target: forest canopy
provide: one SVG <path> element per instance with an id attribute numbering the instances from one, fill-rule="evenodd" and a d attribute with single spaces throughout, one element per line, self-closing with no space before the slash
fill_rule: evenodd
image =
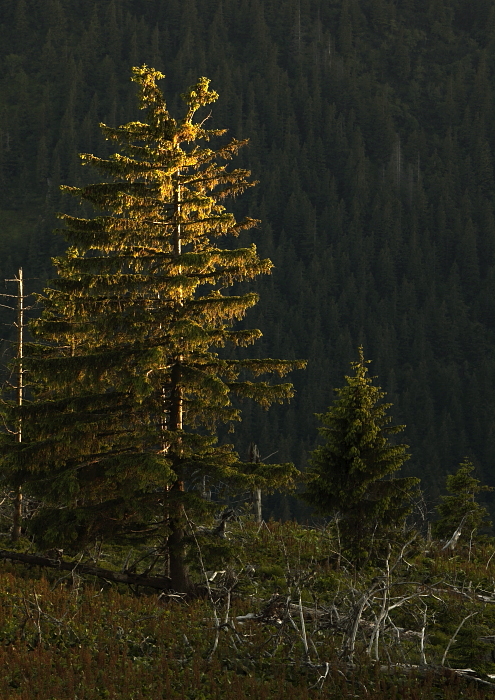
<path id="1" fill-rule="evenodd" d="M 0 81 L 1 276 L 10 278 L 21 263 L 35 290 L 52 274 L 50 258 L 63 252 L 63 241 L 52 235 L 57 210 L 76 215 L 77 204 L 58 191 L 61 183 L 83 186 L 91 175 L 79 165 L 79 151 L 109 156 L 110 146 L 99 136 L 99 121 L 114 126 L 136 119 L 135 93 L 127 80 L 130 66 L 146 62 L 167 74 L 166 97 L 173 111 L 178 106 L 177 95 L 200 75 L 209 75 L 221 95 L 209 127 L 227 127 L 237 139 L 250 138 L 250 145 L 240 153 L 239 167 L 251 170 L 261 184 L 235 203 L 234 214 L 241 219 L 246 215 L 264 222 L 254 236 L 261 257 L 273 259 L 274 275 L 254 283 L 262 302 L 248 313 L 247 324 L 264 332 L 256 351 L 260 356 L 308 358 L 308 371 L 295 378 L 296 397 L 290 406 L 277 408 L 269 414 L 250 408 L 233 436 L 236 448 L 244 458 L 253 439 L 264 455 L 277 451 L 277 461 L 292 461 L 303 470 L 317 441 L 317 413 L 324 411 L 361 343 L 394 407 L 394 420 L 407 425 L 404 437 L 412 452 L 403 474 L 421 476 L 430 496 L 437 497 L 447 476 L 465 456 L 472 460 L 484 481 L 492 484 L 494 399 L 495 235 L 493 155 L 495 147 L 493 88 L 494 7 L 489 0 L 391 3 L 380 0 L 233 1 L 226 2 L 105 0 L 96 4 L 87 0 L 5 0 L 0 25 L 2 71 Z M 299 506 L 287 501 L 267 501 L 267 510 L 279 516 L 297 515 Z M 250 232 L 240 237 L 239 246 L 251 244 Z M 1 322 L 12 323 L 12 316 L 2 309 Z"/>

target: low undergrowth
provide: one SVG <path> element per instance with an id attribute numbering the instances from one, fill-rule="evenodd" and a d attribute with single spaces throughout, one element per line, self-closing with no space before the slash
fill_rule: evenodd
<path id="1" fill-rule="evenodd" d="M 190 567 L 203 594 L 195 599 L 108 584 L 100 580 L 4 562 L 0 563 L 0 697 L 4 700 L 178 699 L 205 700 L 223 699 L 294 700 L 349 697 L 387 699 L 485 698 L 494 694 L 491 676 L 495 672 L 495 545 L 489 541 L 449 552 L 416 536 L 404 547 L 393 548 L 373 566 L 357 572 L 339 555 L 334 533 L 330 530 L 306 528 L 293 523 L 257 525 L 249 521 L 232 522 L 228 539 L 222 541 L 200 534 L 191 539 Z M 129 564 L 129 554 L 116 548 L 103 549 L 105 565 L 117 569 Z M 143 553 L 133 553 L 139 569 L 150 565 Z"/>

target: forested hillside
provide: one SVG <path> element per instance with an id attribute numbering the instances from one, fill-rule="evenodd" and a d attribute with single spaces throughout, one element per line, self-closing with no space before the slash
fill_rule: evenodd
<path id="1" fill-rule="evenodd" d="M 248 315 L 247 326 L 261 328 L 265 336 L 254 349 L 261 357 L 308 358 L 308 369 L 293 376 L 298 393 L 292 405 L 264 412 L 246 405 L 234 441 L 243 456 L 250 441 L 258 442 L 263 457 L 278 450 L 276 461 L 293 461 L 302 468 L 316 442 L 316 412 L 325 411 L 361 343 L 393 406 L 394 421 L 407 424 L 405 438 L 412 454 L 406 471 L 420 476 L 431 495 L 436 495 L 444 478 L 467 454 L 487 483 L 493 483 L 495 390 L 495 183 L 492 160 L 495 147 L 494 67 L 495 9 L 489 0 L 277 0 L 18 0 L 3 0 L 0 18 L 1 59 L 0 86 L 0 279 L 11 276 L 21 264 L 34 289 L 50 274 L 50 257 L 64 249 L 63 237 L 53 235 L 56 210 L 85 216 L 92 213 L 58 192 L 61 183 L 78 186 L 96 179 L 95 171 L 79 166 L 78 151 L 107 156 L 112 149 L 100 136 L 99 121 L 115 126 L 138 116 L 134 88 L 129 81 L 130 66 L 146 63 L 166 73 L 163 89 L 173 113 L 180 109 L 177 94 L 205 74 L 220 95 L 209 122 L 212 128 L 228 127 L 230 135 L 251 140 L 234 165 L 251 169 L 259 185 L 238 201 L 236 214 L 262 219 L 259 231 L 241 236 L 239 246 L 255 240 L 262 257 L 270 257 L 277 267 L 272 275 L 254 284 L 262 300 Z M 2 321 L 11 321 L 8 312 L 2 311 Z"/>

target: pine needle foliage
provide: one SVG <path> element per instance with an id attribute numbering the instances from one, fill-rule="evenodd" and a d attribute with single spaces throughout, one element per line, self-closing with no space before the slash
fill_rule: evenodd
<path id="1" fill-rule="evenodd" d="M 145 65 L 133 68 L 132 80 L 139 86 L 139 103 L 147 118 L 114 128 L 101 123 L 105 137 L 121 149 L 106 159 L 82 153 L 82 163 L 96 168 L 106 181 L 82 187 L 62 187 L 64 191 L 94 206 L 100 213 L 92 219 L 60 215 L 66 226 L 62 232 L 70 245 L 66 253 L 53 261 L 59 274 L 41 294 L 43 315 L 31 325 L 36 340 L 26 361 L 35 399 L 22 409 L 26 435 L 21 449 L 10 449 L 3 462 L 12 482 L 22 482 L 46 504 L 33 529 L 44 543 L 72 542 L 75 546 L 96 538 L 144 537 L 173 530 L 182 538 L 178 523 L 184 504 L 190 509 L 203 506 L 200 490 L 195 488 L 204 475 L 223 483 L 266 489 L 291 484 L 297 473 L 292 465 L 253 465 L 241 463 L 232 445 L 217 445 L 216 429 L 219 424 L 240 421 L 240 410 L 232 403 L 233 396 L 253 399 L 265 407 L 293 396 L 292 384 L 252 380 L 264 374 L 283 376 L 304 362 L 266 359 L 226 360 L 216 351 L 224 346 L 247 347 L 262 335 L 259 330 L 236 330 L 233 326 L 257 300 L 256 293 L 233 294 L 231 285 L 271 272 L 272 262 L 258 256 L 255 246 L 227 248 L 214 242 L 220 237 L 235 236 L 259 223 L 250 217 L 238 222 L 222 202 L 254 185 L 247 170 L 226 168 L 228 162 L 246 142 L 234 139 L 214 150 L 207 145 L 225 131 L 205 129 L 196 112 L 218 98 L 203 77 L 182 96 L 186 107 L 183 119 L 170 116 L 157 81 L 165 76 Z"/>
<path id="2" fill-rule="evenodd" d="M 433 526 L 433 531 L 436 537 L 451 537 L 458 528 L 461 529 L 460 540 L 468 541 L 481 528 L 490 528 L 492 524 L 489 518 L 488 510 L 476 501 L 478 494 L 485 492 L 492 491 L 493 487 L 481 484 L 480 480 L 474 477 L 472 473 L 475 469 L 474 464 L 466 457 L 455 472 L 447 476 L 446 483 L 447 494 L 442 496 L 439 504 L 436 509 L 440 518 Z"/>
<path id="3" fill-rule="evenodd" d="M 391 417 L 386 414 L 392 404 L 380 403 L 386 393 L 372 383 L 361 346 L 358 361 L 350 363 L 355 375 L 345 377 L 347 385 L 336 390 L 338 397 L 327 413 L 317 415 L 323 425 L 318 429 L 325 442 L 313 451 L 311 459 L 311 479 L 304 497 L 322 515 L 334 517 L 337 521 L 344 553 L 358 563 L 367 560 L 373 551 L 379 551 L 385 539 L 401 528 L 410 509 L 413 492 L 419 480 L 413 477 L 399 478 L 393 476 L 409 457 L 406 444 L 394 444 L 388 437 L 403 431 L 404 426 L 390 426 Z"/>

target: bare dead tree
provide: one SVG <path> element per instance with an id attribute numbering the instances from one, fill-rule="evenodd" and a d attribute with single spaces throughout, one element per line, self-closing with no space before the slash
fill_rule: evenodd
<path id="1" fill-rule="evenodd" d="M 15 306 L 11 306 L 6 304 L 0 304 L 0 306 L 16 312 L 16 321 L 13 323 L 17 330 L 15 345 L 16 350 L 15 355 L 16 364 L 15 367 L 15 384 L 11 387 L 15 389 L 16 399 L 16 405 L 19 409 L 22 406 L 24 397 L 24 372 L 23 368 L 24 348 L 24 331 L 25 325 L 24 316 L 27 309 L 25 305 L 25 299 L 32 295 L 24 293 L 24 280 L 22 268 L 19 268 L 17 276 L 11 279 L 6 279 L 5 282 L 14 282 L 17 286 L 17 292 L 14 294 L 0 294 L 0 297 L 5 298 L 16 299 Z M 11 538 L 13 542 L 17 542 L 21 535 L 23 512 L 23 496 L 22 487 L 18 486 L 14 495 L 13 504 Z M 22 443 L 22 418 L 19 417 L 13 432 L 15 432 L 17 442 Z"/>
<path id="2" fill-rule="evenodd" d="M 262 504 L 261 489 L 255 489 L 253 492 L 253 499 L 255 515 L 255 521 L 261 524 L 262 520 Z M 259 464 L 261 459 L 258 447 L 255 443 L 251 442 L 249 448 L 249 454 L 248 456 L 249 462 Z"/>

